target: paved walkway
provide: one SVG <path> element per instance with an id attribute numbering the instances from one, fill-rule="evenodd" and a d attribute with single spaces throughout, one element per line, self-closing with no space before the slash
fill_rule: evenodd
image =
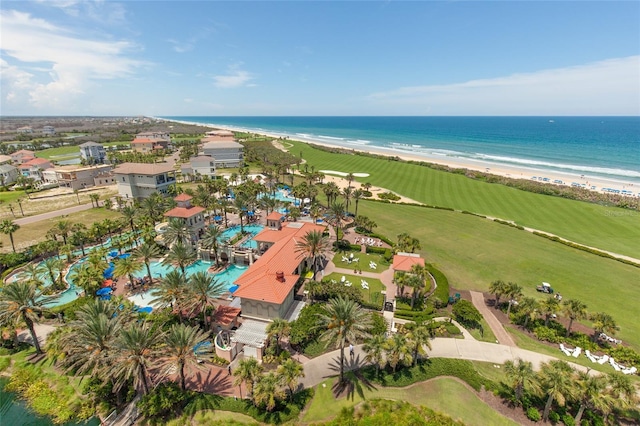
<path id="1" fill-rule="evenodd" d="M 93 207 L 91 203 L 87 204 L 79 205 L 67 208 L 31 216 L 20 218 L 14 220 L 15 223 L 21 226 L 52 218 L 70 214 L 91 209 Z"/>
<path id="2" fill-rule="evenodd" d="M 470 291 L 472 301 L 474 305 L 480 312 L 490 327 L 496 337 L 498 343 L 508 346 L 513 347 L 517 346 L 509 334 L 491 310 L 485 303 L 483 294 L 475 291 Z"/>

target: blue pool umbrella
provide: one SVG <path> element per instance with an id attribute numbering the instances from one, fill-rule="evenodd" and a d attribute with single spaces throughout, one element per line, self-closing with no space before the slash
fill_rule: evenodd
<path id="1" fill-rule="evenodd" d="M 110 266 L 110 267 L 106 269 L 103 273 L 103 277 L 107 279 L 112 278 L 115 268 L 114 266 Z"/>
<path id="2" fill-rule="evenodd" d="M 116 250 L 111 251 L 109 252 L 109 256 L 114 257 L 118 256 L 118 251 Z"/>
<path id="3" fill-rule="evenodd" d="M 239 287 L 238 285 L 234 285 L 230 287 L 229 288 L 230 293 L 234 293 Z"/>
<path id="4" fill-rule="evenodd" d="M 153 309 L 152 307 L 148 306 L 141 308 L 137 311 L 139 312 L 146 313 L 151 313 Z"/>
<path id="5" fill-rule="evenodd" d="M 254 212 L 252 211 L 248 211 L 247 214 L 249 216 L 254 216 Z"/>
<path id="6" fill-rule="evenodd" d="M 101 296 L 110 294 L 112 291 L 113 290 L 109 287 L 104 287 L 96 291 L 96 295 Z"/>
<path id="7" fill-rule="evenodd" d="M 127 258 L 131 256 L 131 254 L 129 253 L 124 253 L 124 254 L 117 256 L 121 259 Z"/>
<path id="8" fill-rule="evenodd" d="M 111 295 L 104 295 L 100 296 L 100 299 L 103 300 L 111 300 Z"/>
<path id="9" fill-rule="evenodd" d="M 216 215 L 215 217 L 214 215 L 214 220 L 217 221 L 223 220 L 222 219 L 222 217 L 218 215 Z"/>

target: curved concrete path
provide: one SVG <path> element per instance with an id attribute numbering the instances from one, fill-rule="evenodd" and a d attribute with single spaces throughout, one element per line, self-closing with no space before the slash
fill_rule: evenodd
<path id="1" fill-rule="evenodd" d="M 483 294 L 475 291 L 470 291 L 472 302 L 487 322 L 496 337 L 497 340 L 500 344 L 512 347 L 517 347 L 511 336 L 504 328 L 500 321 L 496 318 L 494 314 L 485 303 Z"/>

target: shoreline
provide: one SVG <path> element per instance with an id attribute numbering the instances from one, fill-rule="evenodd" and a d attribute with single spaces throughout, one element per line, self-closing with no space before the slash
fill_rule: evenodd
<path id="1" fill-rule="evenodd" d="M 429 155 L 425 153 L 415 154 L 408 153 L 389 148 L 367 145 L 361 145 L 357 147 L 333 144 L 328 141 L 299 136 L 292 137 L 291 135 L 225 125 L 193 122 L 166 119 L 158 117 L 153 117 L 161 120 L 184 124 L 197 125 L 214 129 L 222 129 L 238 132 L 253 133 L 275 138 L 281 141 L 292 140 L 333 149 L 339 149 L 388 157 L 396 157 L 406 161 L 431 163 L 456 169 L 465 169 L 513 179 L 520 179 L 562 186 L 573 186 L 604 194 L 612 194 L 634 198 L 640 198 L 640 183 L 631 181 L 625 181 L 588 174 L 576 174 L 532 167 L 507 165 L 490 161 L 456 157 L 452 158 L 445 155 Z M 367 173 L 367 170 L 340 170 L 346 173 Z"/>

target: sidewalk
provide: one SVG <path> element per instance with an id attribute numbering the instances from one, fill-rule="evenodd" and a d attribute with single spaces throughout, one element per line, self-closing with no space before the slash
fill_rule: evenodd
<path id="1" fill-rule="evenodd" d="M 21 226 L 52 218 L 70 214 L 91 209 L 93 207 L 91 203 L 87 204 L 79 205 L 67 208 L 40 214 L 32 216 L 24 217 L 16 219 L 12 221 Z"/>
<path id="2" fill-rule="evenodd" d="M 496 337 L 497 340 L 500 344 L 512 347 L 516 347 L 517 346 L 510 335 L 506 331 L 502 325 L 495 316 L 494 314 L 485 303 L 483 294 L 475 291 L 470 291 L 473 304 L 482 315 L 487 322 Z"/>

